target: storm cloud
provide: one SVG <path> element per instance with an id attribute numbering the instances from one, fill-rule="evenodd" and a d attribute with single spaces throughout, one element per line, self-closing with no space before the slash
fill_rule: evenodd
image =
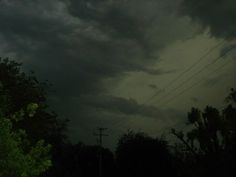
<path id="1" fill-rule="evenodd" d="M 153 67 L 159 60 L 159 55 L 161 50 L 174 41 L 187 39 L 193 36 L 199 29 L 193 25 L 189 25 L 190 21 L 189 17 L 181 17 L 177 15 L 181 0 L 114 0 L 51 0 L 45 1 L 37 0 L 33 1 L 29 0 L 0 0 L 0 38 L 1 42 L 0 47 L 1 56 L 15 59 L 24 63 L 25 70 L 34 70 L 42 81 L 46 79 L 53 83 L 53 88 L 57 91 L 49 95 L 49 103 L 64 116 L 71 120 L 71 124 L 80 126 L 80 123 L 88 124 L 92 124 L 92 120 L 97 120 L 101 118 L 104 112 L 108 113 L 112 113 L 113 117 L 124 115 L 138 115 L 144 117 L 155 117 L 161 113 L 153 107 L 147 107 L 133 100 L 115 97 L 109 94 L 109 90 L 117 84 L 121 78 L 132 72 L 143 72 L 150 75 L 163 75 L 172 72 Z M 95 113 L 91 116 L 92 110 Z M 110 79 L 110 83 L 105 81 Z"/>
<path id="2" fill-rule="evenodd" d="M 196 0 L 184 0 L 182 4 L 181 12 L 182 14 L 190 16 L 194 21 L 198 22 L 203 25 L 204 28 L 209 28 L 212 35 L 217 37 L 229 39 L 235 39 L 236 35 L 236 25 L 235 21 L 236 15 L 236 1 L 234 0 L 206 0 L 202 1 Z"/>

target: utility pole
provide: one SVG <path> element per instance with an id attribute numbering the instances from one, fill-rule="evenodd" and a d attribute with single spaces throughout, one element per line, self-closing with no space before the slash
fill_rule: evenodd
<path id="1" fill-rule="evenodd" d="M 108 129 L 106 128 L 98 128 L 98 133 L 95 133 L 94 136 L 98 136 L 99 150 L 99 177 L 102 177 L 102 149 L 103 143 L 102 145 L 103 141 L 103 137 L 105 136 L 109 136 L 106 134 L 104 134 L 104 131 Z"/>

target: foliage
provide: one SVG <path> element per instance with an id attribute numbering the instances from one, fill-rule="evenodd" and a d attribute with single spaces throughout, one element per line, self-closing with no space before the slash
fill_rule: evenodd
<path id="1" fill-rule="evenodd" d="M 48 107 L 46 103 L 46 96 L 47 94 L 45 90 L 49 85 L 46 83 L 39 82 L 36 77 L 32 74 L 27 74 L 22 71 L 21 64 L 11 60 L 7 59 L 0 59 L 0 93 L 2 101 L 4 101 L 4 105 L 0 103 L 2 110 L 2 116 L 12 118 L 11 115 L 21 111 L 28 111 L 32 107 L 37 106 L 37 112 L 31 115 L 29 114 L 24 114 L 21 119 L 17 122 L 13 121 L 13 128 L 20 128 L 25 130 L 29 137 L 30 141 L 35 142 L 39 139 L 43 139 L 54 146 L 62 143 L 67 140 L 65 135 L 66 125 L 66 121 L 62 121 L 58 119 L 56 114 L 48 111 Z M 28 107 L 32 103 L 37 103 L 37 105 L 32 105 Z"/>
<path id="2" fill-rule="evenodd" d="M 0 117 L 0 177 L 34 177 L 38 176 L 45 171 L 51 166 L 51 162 L 49 157 L 50 145 L 46 145 L 42 139 L 35 144 L 31 146 L 29 141 L 28 141 L 26 132 L 21 129 L 14 130 L 13 127 L 12 120 L 8 118 Z M 20 112 L 12 115 L 13 119 L 16 121 L 20 120 L 24 114 L 21 110 Z M 31 115 L 35 113 L 37 108 L 36 104 L 32 104 L 27 107 L 31 109 L 27 113 Z"/>
<path id="3" fill-rule="evenodd" d="M 14 61 L 8 59 L 4 59 L 0 58 L 0 106 L 1 110 L 0 113 L 0 117 L 10 121 L 11 127 L 10 131 L 14 132 L 18 132 L 18 130 L 24 130 L 24 135 L 27 135 L 27 138 L 22 138 L 18 141 L 24 141 L 21 148 L 23 148 L 29 155 L 29 152 L 33 153 L 34 158 L 38 158 L 35 154 L 41 147 L 42 142 L 38 142 L 38 140 L 43 139 L 45 142 L 45 144 L 51 144 L 52 148 L 51 149 L 53 167 L 55 166 L 59 152 L 60 154 L 61 152 L 60 148 L 67 142 L 67 138 L 65 134 L 66 126 L 67 122 L 59 119 L 57 115 L 53 112 L 49 112 L 48 107 L 46 101 L 47 92 L 45 91 L 48 87 L 48 83 L 42 83 L 38 81 L 33 72 L 26 74 L 24 71 L 23 73 L 21 64 Z M 32 145 L 35 145 L 35 149 L 31 149 Z M 16 141 L 14 138 L 12 141 Z M 54 168 L 50 168 L 51 171 Z"/>

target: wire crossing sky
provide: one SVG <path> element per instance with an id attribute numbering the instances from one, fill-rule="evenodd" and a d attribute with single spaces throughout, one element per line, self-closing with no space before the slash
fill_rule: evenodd
<path id="1" fill-rule="evenodd" d="M 168 83 L 167 84 L 165 87 L 165 91 L 167 89 L 175 83 L 180 79 L 186 74 L 199 64 L 200 64 L 202 60 L 207 59 L 207 56 L 213 51 L 225 43 L 225 41 L 221 41 L 223 42 L 220 42 L 216 45 L 214 46 L 209 50 L 201 57 L 195 62 L 191 65 L 185 70 L 175 77 Z M 151 98 L 147 100 L 147 102 L 151 101 L 153 99 L 157 96 L 158 92 L 156 92 Z M 173 90 L 175 90 L 174 88 Z"/>
<path id="2" fill-rule="evenodd" d="M 160 98 L 162 99 L 158 100 L 162 102 L 164 98 L 164 101 L 166 97 L 169 96 L 169 95 L 177 90 L 182 87 L 186 85 L 185 84 L 193 80 L 193 78 L 194 78 L 203 72 L 207 69 L 215 64 L 220 61 L 220 59 L 227 55 L 229 52 L 235 48 L 235 46 L 232 47 L 223 53 L 223 54 L 216 58 L 212 61 L 198 70 L 199 71 L 195 72 L 188 77 L 187 79 L 180 82 L 180 84 L 179 84 L 175 87 L 170 90 L 166 95 L 163 95 L 165 96 Z"/>

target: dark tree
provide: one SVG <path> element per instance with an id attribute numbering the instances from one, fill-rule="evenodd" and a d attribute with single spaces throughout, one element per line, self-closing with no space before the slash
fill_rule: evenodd
<path id="1" fill-rule="evenodd" d="M 58 144 L 65 140 L 65 136 L 64 132 L 66 127 L 65 121 L 62 121 L 58 119 L 56 114 L 48 111 L 48 107 L 46 103 L 46 92 L 45 88 L 48 84 L 39 82 L 35 76 L 31 74 L 27 74 L 21 70 L 21 64 L 7 59 L 0 59 L 0 94 L 4 96 L 5 95 L 4 105 L 7 105 L 7 109 L 2 112 L 3 116 L 8 117 L 12 114 L 19 111 L 23 108 L 27 108 L 27 104 L 28 105 L 32 103 L 37 103 L 39 107 L 38 108 L 36 113 L 32 119 L 29 115 L 25 114 L 23 119 L 15 124 L 16 127 L 22 128 L 26 131 L 32 141 L 40 138 L 44 139 L 51 144 Z"/>
<path id="2" fill-rule="evenodd" d="M 70 145 L 69 144 L 63 149 L 63 153 L 59 155 L 61 156 L 57 170 L 55 170 L 53 175 L 51 176 L 64 177 L 98 177 L 99 175 L 99 159 L 100 147 L 98 146 L 90 146 L 79 143 L 80 144 Z M 102 177 L 108 177 L 115 176 L 115 167 L 113 155 L 111 151 L 107 149 L 103 148 L 102 151 Z"/>
<path id="3" fill-rule="evenodd" d="M 27 106 L 29 105 L 37 103 L 37 111 L 33 114 L 25 114 L 21 115 L 21 119 L 17 121 L 12 120 L 13 128 L 16 129 L 21 129 L 25 131 L 28 136 L 30 143 L 35 143 L 41 139 L 45 140 L 46 144 L 52 144 L 52 160 L 53 166 L 57 162 L 58 154 L 62 153 L 61 148 L 66 144 L 67 140 L 65 133 L 66 127 L 66 121 L 59 119 L 55 113 L 49 111 L 48 106 L 46 103 L 46 96 L 47 94 L 46 89 L 49 84 L 39 82 L 32 72 L 30 75 L 23 72 L 19 63 L 5 59 L 0 59 L 0 92 L 1 98 L 0 102 L 1 112 L 1 116 L 11 119 L 15 113 L 27 112 L 31 108 Z"/>
<path id="4" fill-rule="evenodd" d="M 117 167 L 120 176 L 127 177 L 140 177 L 169 176 L 175 176 L 175 171 L 173 167 L 172 158 L 171 154 L 168 149 L 166 141 L 153 138 L 148 136 L 143 133 L 128 132 L 128 133 L 124 135 L 120 138 L 116 152 Z"/>
<path id="5" fill-rule="evenodd" d="M 183 156 L 187 159 L 185 164 L 193 164 L 196 168 L 192 172 L 193 176 L 197 175 L 210 177 L 233 176 L 235 175 L 234 169 L 236 168 L 236 161 L 235 156 L 236 146 L 236 108 L 234 107 L 236 99 L 235 95 L 236 95 L 235 91 L 232 89 L 230 94 L 227 98 L 229 105 L 221 112 L 215 108 L 207 106 L 203 112 L 196 108 L 192 108 L 192 109 L 188 114 L 188 124 L 193 128 L 185 134 L 182 131 L 178 132 L 173 129 L 172 132 L 182 143 L 184 149 L 181 149 Z"/>

